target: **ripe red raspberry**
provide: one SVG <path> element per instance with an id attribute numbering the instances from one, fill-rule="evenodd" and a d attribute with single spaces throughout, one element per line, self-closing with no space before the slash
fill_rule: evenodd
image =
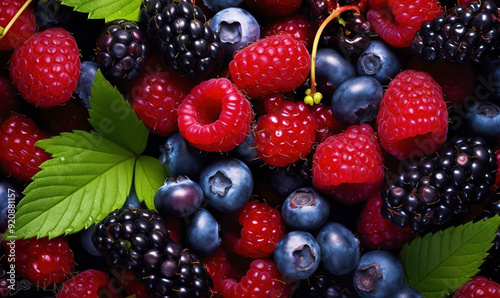
<path id="1" fill-rule="evenodd" d="M 275 104 L 270 111 L 268 107 L 268 113 L 259 117 L 257 121 L 257 125 L 255 129 L 255 136 L 256 150 L 260 158 L 269 165 L 282 167 L 306 157 L 310 151 L 315 140 L 317 123 L 316 119 L 313 114 L 309 111 L 308 106 L 301 102 L 281 101 L 283 102 Z"/>
<path id="2" fill-rule="evenodd" d="M 266 37 L 282 33 L 289 33 L 298 40 L 303 41 L 307 48 L 311 48 L 314 37 L 314 34 L 312 26 L 308 19 L 303 15 L 294 15 L 267 25 L 263 30 L 263 36 Z"/>
<path id="3" fill-rule="evenodd" d="M 193 84 L 185 78 L 177 76 L 172 72 L 161 69 L 157 69 L 142 76 L 134 83 L 131 94 L 133 109 L 148 128 L 152 132 L 163 136 L 167 136 L 178 129 L 177 120 L 177 108 L 191 90 Z"/>
<path id="4" fill-rule="evenodd" d="M 224 240 L 228 248 L 240 255 L 249 258 L 265 258 L 270 256 L 274 250 L 276 244 L 281 238 L 285 232 L 285 226 L 279 211 L 264 203 L 260 203 L 257 201 L 251 201 L 238 211 L 228 216 L 226 224 L 228 230 L 224 236 Z M 234 225 L 234 221 L 238 221 L 242 228 L 241 230 L 237 231 Z"/>
<path id="5" fill-rule="evenodd" d="M 371 8 L 367 14 L 367 19 L 372 25 L 375 32 L 383 39 L 390 44 L 396 47 L 407 47 L 411 45 L 415 33 L 419 30 L 422 23 L 433 19 L 443 12 L 438 0 L 370 0 L 369 3 Z"/>
<path id="6" fill-rule="evenodd" d="M 7 51 L 16 48 L 36 32 L 37 28 L 34 14 L 28 6 L 15 21 L 12 26 L 4 37 L 0 39 L 0 51 Z M 0 27 L 5 28 L 22 6 L 25 4 L 26 0 L 2 0 L 0 3 Z"/>
<path id="7" fill-rule="evenodd" d="M 329 137 L 317 147 L 313 157 L 312 174 L 312 181 L 314 186 L 319 190 L 345 204 L 355 204 L 367 199 L 379 190 L 384 178 L 383 159 L 381 153 L 381 149 L 371 126 L 367 124 L 349 126 L 344 132 Z"/>
<path id="8" fill-rule="evenodd" d="M 79 50 L 76 42 L 72 35 L 63 28 L 50 28 L 34 34 L 13 52 L 10 62 L 10 76 L 14 85 L 27 101 L 34 104 L 39 107 L 46 107 L 55 106 L 67 101 L 71 98 L 77 86 L 81 67 L 79 55 Z"/>
<path id="9" fill-rule="evenodd" d="M 478 298 L 483 297 L 485 298 L 500 297 L 500 284 L 490 280 L 488 278 L 481 276 L 477 276 L 468 282 L 460 286 L 453 296 L 453 298 Z"/>
<path id="10" fill-rule="evenodd" d="M 312 105 L 310 108 L 311 113 L 314 115 L 317 121 L 316 138 L 316 142 L 319 143 L 323 142 L 325 139 L 332 135 L 340 133 L 348 127 L 348 125 L 337 120 L 333 115 L 332 109 L 324 104 L 322 103 Z"/>
<path id="11" fill-rule="evenodd" d="M 445 142 L 448 128 L 448 116 L 447 107 L 444 101 L 441 87 L 428 73 L 412 70 L 405 70 L 397 75 L 390 83 L 379 108 L 377 119 L 378 133 L 383 148 L 389 153 L 400 159 L 404 159 L 426 155 L 433 153 Z"/>
<path id="12" fill-rule="evenodd" d="M 64 282 L 60 292 L 58 293 L 57 298 L 76 298 L 83 297 L 94 298 L 98 298 L 98 290 L 105 287 L 109 281 L 109 278 L 107 274 L 103 272 L 98 270 L 89 269 L 80 273 L 68 280 Z"/>
<path id="13" fill-rule="evenodd" d="M 0 164 L 3 171 L 6 175 L 14 177 L 20 181 L 30 181 L 33 176 L 40 170 L 39 166 L 45 161 L 50 158 L 50 154 L 47 153 L 42 149 L 34 145 L 39 140 L 48 138 L 47 134 L 39 129 L 37 127 L 33 120 L 21 114 L 13 114 L 0 125 Z"/>
<path id="14" fill-rule="evenodd" d="M 19 109 L 19 105 L 20 101 L 17 95 L 17 91 L 15 89 L 11 84 L 10 80 L 4 76 L 0 75 L 0 123 L 9 117 L 13 112 L 17 112 Z"/>
<path id="15" fill-rule="evenodd" d="M 398 228 L 387 219 L 381 215 L 380 210 L 383 202 L 381 198 L 380 193 L 376 193 L 370 198 L 364 206 L 357 222 L 357 229 L 361 243 L 365 246 L 371 249 L 388 249 L 388 250 L 401 248 L 406 243 L 414 239 L 417 235 L 409 226 L 405 228 Z"/>
<path id="16" fill-rule="evenodd" d="M 42 287 L 57 283 L 63 282 L 66 278 L 75 269 L 74 256 L 65 237 L 60 236 L 49 240 L 47 237 L 38 239 L 32 238 L 15 240 L 15 252 L 16 256 L 15 261 L 16 271 L 21 277 L 26 278 L 33 283 L 37 284 Z M 3 241 L 4 247 L 8 252 L 10 248 L 7 241 Z"/>
<path id="17" fill-rule="evenodd" d="M 207 270 L 213 281 L 214 287 L 213 285 L 212 291 L 214 295 L 222 295 L 221 286 L 222 281 L 228 278 L 232 278 L 232 273 L 234 270 L 230 262 L 229 263 L 227 252 L 220 246 L 212 256 L 202 259 L 202 262 Z"/>
<path id="18" fill-rule="evenodd" d="M 193 146 L 202 150 L 216 152 L 225 152 L 233 149 L 244 140 L 250 131 L 250 125 L 254 115 L 250 103 L 234 84 L 227 79 L 221 78 L 219 79 L 212 79 L 203 82 L 192 89 L 190 93 L 179 106 L 177 111 L 178 115 L 178 124 L 180 132 L 185 139 Z"/>
<path id="19" fill-rule="evenodd" d="M 278 18 L 290 15 L 294 12 L 301 6 L 302 0 L 249 0 L 245 0 L 245 4 L 250 8 L 251 12 L 255 13 L 262 16 L 273 18 Z"/>
<path id="20" fill-rule="evenodd" d="M 64 132 L 71 132 L 75 130 L 91 131 L 91 126 L 88 120 L 89 116 L 88 110 L 74 100 L 71 100 L 59 106 L 50 108 L 46 108 L 40 111 L 40 117 L 42 122 L 42 126 L 50 132 L 57 134 Z"/>
<path id="21" fill-rule="evenodd" d="M 500 172 L 500 149 L 496 149 L 498 150 L 495 150 L 495 155 L 497 159 L 497 161 L 499 165 L 498 169 L 499 169 L 499 171 L 497 173 L 496 179 L 494 185 L 493 184 L 493 189 L 496 190 L 500 189 L 500 174 L 498 174 Z"/>
<path id="22" fill-rule="evenodd" d="M 232 79 L 237 86 L 251 97 L 262 97 L 275 92 L 286 92 L 291 91 L 300 86 L 306 79 L 309 73 L 310 61 L 310 55 L 306 47 L 303 42 L 297 40 L 291 35 L 287 33 L 283 33 L 264 38 L 244 48 L 236 53 L 233 60 L 229 64 L 229 70 Z"/>
<path id="23" fill-rule="evenodd" d="M 267 297 L 271 298 L 284 297 L 289 297 L 291 292 L 290 287 L 293 282 L 282 275 L 272 260 L 266 259 L 257 259 L 250 264 L 250 268 L 247 272 L 246 276 L 242 278 L 239 283 L 233 279 L 226 279 L 221 282 L 221 288 L 223 297 L 228 298 Z"/>

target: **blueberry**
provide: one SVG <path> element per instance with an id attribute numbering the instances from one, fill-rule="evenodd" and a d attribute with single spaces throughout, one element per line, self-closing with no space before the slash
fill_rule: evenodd
<path id="1" fill-rule="evenodd" d="M 21 193 L 15 185 L 5 178 L 1 178 L 0 181 L 0 233 L 4 233 L 8 227 L 9 219 L 14 219 L 15 211 L 15 207 L 21 198 Z"/>
<path id="2" fill-rule="evenodd" d="M 265 163 L 260 158 L 256 150 L 256 145 L 254 135 L 253 133 L 249 133 L 246 137 L 243 142 L 238 145 L 235 149 L 234 152 L 237 158 L 241 160 L 250 165 L 262 165 Z"/>
<path id="3" fill-rule="evenodd" d="M 225 9 L 225 8 L 234 7 L 240 6 L 243 2 L 243 0 L 203 0 L 203 2 L 207 7 L 213 11 L 219 11 Z"/>
<path id="4" fill-rule="evenodd" d="M 486 101 L 479 101 L 470 106 L 467 112 L 467 117 L 470 128 L 474 135 L 481 136 L 488 139 L 496 140 L 500 138 L 500 107 L 492 102 Z"/>
<path id="5" fill-rule="evenodd" d="M 393 255 L 387 251 L 377 250 L 367 252 L 361 257 L 358 265 L 354 273 L 353 282 L 356 291 L 361 298 L 394 297 L 389 294 L 404 283 L 404 268 L 400 261 Z"/>
<path id="6" fill-rule="evenodd" d="M 278 195 L 282 197 L 286 197 L 290 194 L 296 189 L 308 186 L 312 184 L 310 177 L 308 177 L 304 171 L 306 166 L 301 163 L 296 163 L 288 166 L 284 167 L 267 168 L 265 173 L 266 179 L 269 183 L 271 187 Z"/>
<path id="7" fill-rule="evenodd" d="M 81 100 L 83 106 L 88 109 L 90 108 L 89 102 L 89 98 L 91 95 L 91 88 L 94 81 L 95 76 L 99 68 L 98 64 L 94 61 L 85 61 L 81 63 L 81 72 L 78 83 L 75 93 L 78 95 Z"/>
<path id="8" fill-rule="evenodd" d="M 88 228 L 78 232 L 78 234 L 81 246 L 83 247 L 85 251 L 89 253 L 91 255 L 97 257 L 101 257 L 103 256 L 95 247 L 92 241 L 92 235 L 94 231 L 95 224 Z"/>
<path id="9" fill-rule="evenodd" d="M 217 12 L 210 21 L 210 27 L 217 32 L 224 48 L 225 55 L 227 60 L 231 60 L 235 51 L 248 45 L 248 43 L 255 42 L 260 39 L 260 26 L 258 22 L 250 13 L 243 9 L 235 7 L 229 7 Z"/>
<path id="10" fill-rule="evenodd" d="M 397 288 L 391 293 L 390 297 L 395 298 L 423 298 L 423 295 L 417 290 L 413 287 L 409 285 L 404 285 L 404 284 Z"/>
<path id="11" fill-rule="evenodd" d="M 198 209 L 203 201 L 203 191 L 198 183 L 191 180 L 186 176 L 178 176 L 178 179 L 170 178 L 166 179 L 164 185 L 159 188 L 154 197 L 154 204 L 157 210 L 161 215 L 175 217 L 181 217 L 190 215 Z"/>
<path id="12" fill-rule="evenodd" d="M 383 97 L 383 88 L 379 81 L 371 77 L 365 76 L 348 79 L 335 90 L 331 100 L 331 106 L 334 117 L 341 122 L 349 124 L 355 124 L 359 125 L 371 121 L 376 117 L 379 105 Z"/>
<path id="13" fill-rule="evenodd" d="M 167 173 L 170 177 L 176 177 L 180 175 L 188 176 L 192 179 L 197 179 L 202 169 L 204 159 L 202 154 L 199 149 L 196 148 L 189 144 L 185 138 L 178 132 L 176 132 L 169 136 L 164 145 L 160 146 L 161 155 L 159 159 L 166 169 Z"/>
<path id="14" fill-rule="evenodd" d="M 337 88 L 344 82 L 356 76 L 355 70 L 352 64 L 335 50 L 327 48 L 322 48 L 317 51 L 316 60 L 316 76 L 326 78 L 329 84 L 330 84 Z"/>
<path id="15" fill-rule="evenodd" d="M 497 58 L 490 61 L 486 63 L 485 71 L 486 70 L 485 76 L 488 80 L 485 80 L 488 85 L 482 87 L 493 93 L 493 96 L 497 101 L 500 100 L 500 59 Z"/>
<path id="16" fill-rule="evenodd" d="M 220 226 L 217 221 L 210 212 L 200 207 L 191 217 L 185 231 L 186 239 L 188 247 L 195 251 L 195 252 L 201 256 L 209 256 L 213 254 L 221 244 L 221 239 L 219 235 L 220 230 Z"/>
<path id="17" fill-rule="evenodd" d="M 199 182 L 204 194 L 208 199 L 209 205 L 221 212 L 232 212 L 244 206 L 250 199 L 253 189 L 253 179 L 251 171 L 246 164 L 239 160 L 234 158 L 227 157 L 218 160 L 204 168 L 201 172 Z"/>
<path id="18" fill-rule="evenodd" d="M 284 202 L 281 208 L 282 217 L 288 227 L 292 229 L 309 231 L 314 230 L 322 226 L 328 218 L 330 211 L 330 206 L 326 199 L 321 195 L 312 187 L 308 187 L 302 188 L 296 190 L 289 195 Z"/>
<path id="19" fill-rule="evenodd" d="M 137 195 L 135 191 L 135 189 L 131 189 L 131 190 L 124 204 L 124 206 L 128 206 L 139 209 L 141 208 L 141 204 L 140 203 Z"/>
<path id="20" fill-rule="evenodd" d="M 320 245 L 322 253 L 322 260 L 324 268 L 333 274 L 338 275 L 344 275 L 354 270 L 358 264 L 360 252 L 359 251 L 359 240 L 353 235 L 351 231 L 341 224 L 332 222 L 329 222 L 322 227 L 316 238 L 319 245 Z"/>
<path id="21" fill-rule="evenodd" d="M 291 279 L 304 279 L 312 275 L 316 270 L 320 264 L 321 254 L 320 246 L 315 239 L 310 233 L 303 231 L 293 231 L 284 235 L 276 245 L 274 252 L 274 260 L 277 267 L 282 274 Z"/>
<path id="22" fill-rule="evenodd" d="M 381 41 L 375 40 L 371 40 L 356 60 L 356 71 L 359 76 L 370 76 L 378 80 L 382 84 L 388 84 L 392 78 L 393 78 L 402 70 L 402 64 L 401 60 L 387 44 Z"/>

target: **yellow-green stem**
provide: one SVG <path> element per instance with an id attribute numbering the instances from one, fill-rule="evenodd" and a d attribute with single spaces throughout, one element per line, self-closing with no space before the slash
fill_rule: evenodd
<path id="1" fill-rule="evenodd" d="M 24 11 L 29 5 L 32 1 L 33 0 L 27 0 L 24 4 L 18 11 L 3 30 L 4 31 L 0 33 L 0 39 L 7 35 L 8 32 L 15 22 Z"/>

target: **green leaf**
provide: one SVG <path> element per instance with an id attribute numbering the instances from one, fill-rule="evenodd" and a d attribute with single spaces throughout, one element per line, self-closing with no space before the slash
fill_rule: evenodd
<path id="1" fill-rule="evenodd" d="M 88 13 L 90 19 L 105 19 L 106 22 L 110 22 L 117 19 L 125 19 L 134 21 L 138 21 L 139 17 L 140 6 L 143 0 L 61 0 L 62 4 L 73 7 L 77 11 L 84 13 Z"/>
<path id="2" fill-rule="evenodd" d="M 72 133 L 67 133 L 37 142 L 37 146 L 52 154 L 52 158 L 44 162 L 41 166 L 41 170 L 33 177 L 33 181 L 27 187 L 24 192 L 25 196 L 18 205 L 16 214 L 15 231 L 10 231 L 4 239 L 13 240 L 12 235 L 18 238 L 45 237 L 53 238 L 60 235 L 75 233 L 106 217 L 108 213 L 123 205 L 131 187 L 136 155 L 129 151 L 104 138 L 101 134 L 79 131 Z"/>
<path id="3" fill-rule="evenodd" d="M 154 204 L 154 196 L 158 189 L 162 186 L 164 182 L 167 177 L 167 174 L 164 166 L 160 163 L 158 159 L 148 156 L 140 156 L 137 160 L 135 170 L 135 177 L 134 181 L 135 189 L 136 193 L 140 202 L 145 201 L 147 207 L 152 210 L 156 211 Z"/>
<path id="4" fill-rule="evenodd" d="M 100 71 L 97 71 L 91 91 L 92 95 L 89 100 L 91 109 L 89 111 L 90 118 L 89 123 L 106 138 L 127 149 L 137 154 L 142 153 L 145 149 L 149 132 L 130 105 L 123 98 L 120 92 L 106 80 Z"/>
<path id="5" fill-rule="evenodd" d="M 470 222 L 457 227 L 452 227 L 434 234 L 427 234 L 422 238 L 418 238 L 403 247 L 399 257 L 405 269 L 405 283 L 415 287 L 425 298 L 444 297 L 456 291 L 460 286 L 478 273 L 480 265 L 484 262 L 484 258 L 488 255 L 487 251 L 491 248 L 492 242 L 496 235 L 500 222 L 500 217 L 496 216 L 487 220 L 474 223 Z"/>

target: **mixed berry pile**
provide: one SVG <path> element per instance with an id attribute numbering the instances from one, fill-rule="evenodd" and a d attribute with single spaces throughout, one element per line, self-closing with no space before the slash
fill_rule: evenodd
<path id="1" fill-rule="evenodd" d="M 99 73 L 117 89 L 149 132 L 145 154 L 166 170 L 165 181 L 147 201 L 135 192 L 143 186 L 134 184 L 124 206 L 94 220 L 94 226 L 51 237 L 3 240 L 0 249 L 0 296 L 30 297 L 236 297 L 422 297 L 422 289 L 410 284 L 404 262 L 397 257 L 402 249 L 417 238 L 500 215 L 500 44 L 500 1 L 442 0 L 144 0 L 131 16 L 120 18 L 120 8 L 109 9 L 114 19 L 94 18 L 92 13 L 79 12 L 57 0 L 0 0 L 0 61 L 0 205 L 0 234 L 9 233 L 14 206 L 23 200 L 24 191 L 52 161 L 52 156 L 34 143 L 78 131 L 93 131 L 91 101 L 99 90 L 92 87 Z M 448 297 L 500 297 L 500 235 L 473 276 L 444 295 Z M 105 11 L 114 1 L 94 1 Z M 46 185 L 41 192 L 70 185 Z M 106 188 L 105 182 L 100 189 L 88 191 L 90 197 Z"/>

